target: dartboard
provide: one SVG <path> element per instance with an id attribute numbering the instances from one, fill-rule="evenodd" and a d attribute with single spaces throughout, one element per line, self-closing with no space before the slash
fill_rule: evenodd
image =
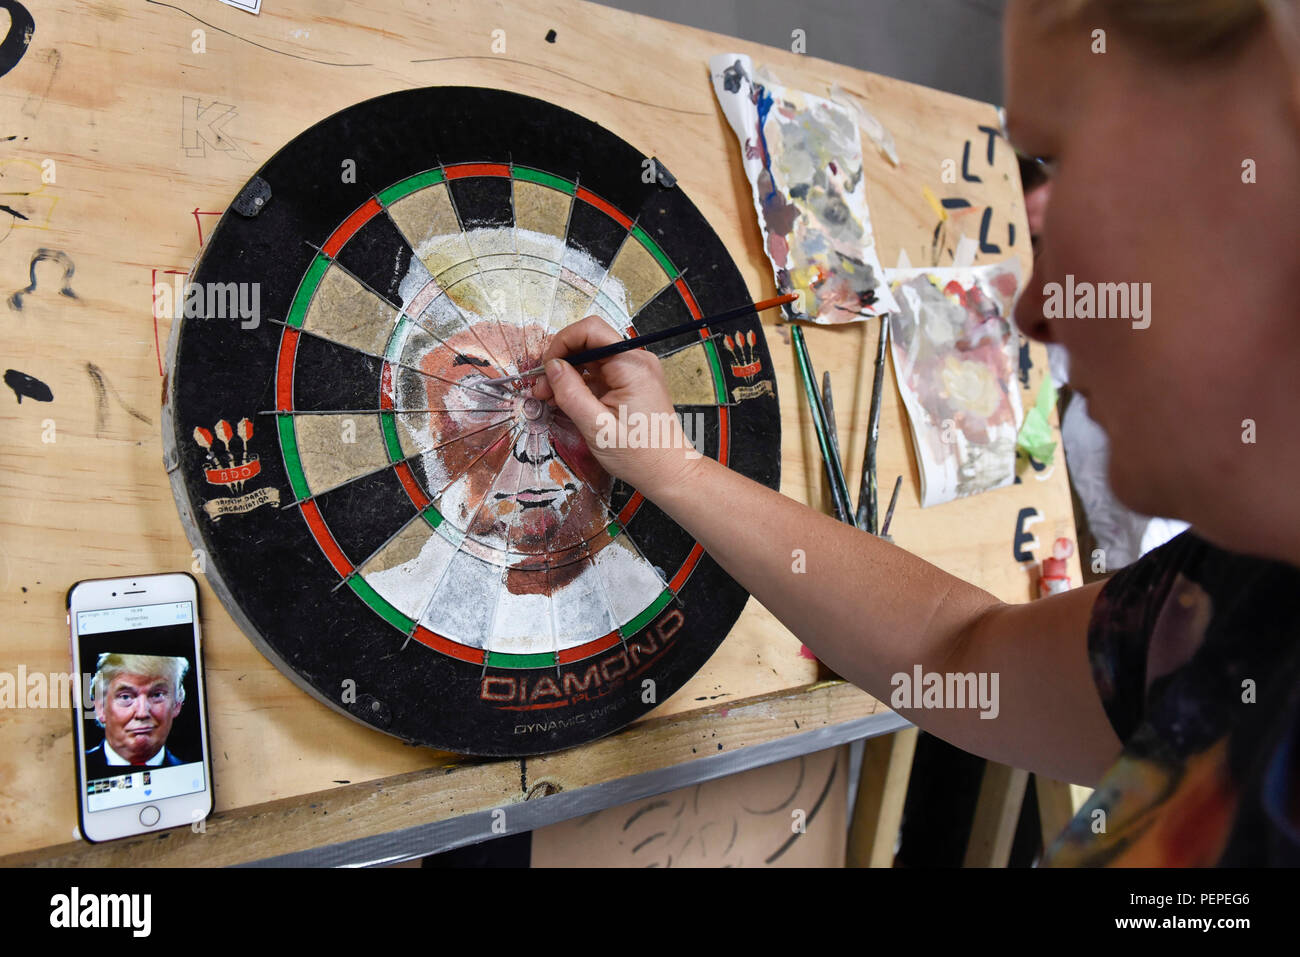
<path id="1" fill-rule="evenodd" d="M 277 667 L 315 697 L 365 723 L 409 741 L 467 754 L 518 755 L 555 751 L 612 732 L 663 702 L 705 663 L 737 620 L 748 596 L 666 512 L 598 465 L 572 423 L 519 385 L 503 389 L 482 382 L 534 368 L 556 330 L 594 314 L 626 337 L 654 332 L 751 302 L 744 283 L 721 241 L 662 164 L 575 113 L 515 93 L 477 88 L 430 88 L 390 94 L 344 109 L 291 140 L 249 181 L 224 214 L 176 299 L 164 420 L 166 462 L 182 518 L 206 577 L 239 626 Z M 722 330 L 685 334 L 656 344 L 683 430 L 697 452 L 775 488 L 779 480 L 779 415 L 771 364 L 759 319 L 753 315 Z M 640 422 L 646 443 L 670 434 Z M 741 510 L 730 518 L 738 526 L 755 519 Z"/>

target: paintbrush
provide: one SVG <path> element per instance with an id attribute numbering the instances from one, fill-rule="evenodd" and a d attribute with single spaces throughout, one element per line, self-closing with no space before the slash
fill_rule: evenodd
<path id="1" fill-rule="evenodd" d="M 888 316 L 881 316 L 879 337 L 868 425 L 868 437 L 864 457 L 856 518 L 857 525 L 873 534 L 877 534 L 879 517 L 876 466 L 884 372 L 888 342 L 889 324 Z"/>
<path id="2" fill-rule="evenodd" d="M 831 446 L 825 411 L 821 396 L 816 387 L 811 361 L 801 327 L 792 324 L 791 334 L 795 349 L 801 379 L 811 408 L 814 427 L 829 482 L 835 514 L 838 520 L 855 527 L 851 502 L 839 460 Z"/>
<path id="3" fill-rule="evenodd" d="M 595 361 L 636 349 L 683 334 L 728 322 L 795 301 L 799 297 L 795 294 L 787 294 L 733 309 L 657 332 L 630 338 L 563 357 L 566 362 L 575 366 Z M 544 373 L 544 366 L 539 367 L 514 375 L 481 381 L 478 385 L 497 386 L 524 379 L 537 377 Z"/>

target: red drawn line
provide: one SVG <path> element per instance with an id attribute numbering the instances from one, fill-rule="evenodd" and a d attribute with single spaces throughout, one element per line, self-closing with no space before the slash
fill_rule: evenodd
<path id="1" fill-rule="evenodd" d="M 292 384 L 293 378 L 293 368 L 299 333 L 298 329 L 286 328 L 283 334 L 277 366 L 276 386 L 278 411 L 289 412 L 293 410 Z"/>
<path id="2" fill-rule="evenodd" d="M 200 211 L 197 207 L 192 211 L 196 222 L 196 229 L 198 233 L 199 245 L 201 249 L 204 244 L 204 240 L 201 228 L 201 222 L 198 218 L 202 215 L 219 216 L 223 214 L 220 212 Z"/>
<path id="3" fill-rule="evenodd" d="M 300 508 L 318 543 L 335 569 L 341 577 L 346 578 L 352 573 L 353 567 L 343 553 L 326 526 L 314 499 L 309 499 L 301 504 Z"/>
<path id="4" fill-rule="evenodd" d="M 729 409 L 725 406 L 718 406 L 720 431 L 718 460 L 720 464 L 727 465 L 729 454 Z"/>
<path id="5" fill-rule="evenodd" d="M 638 490 L 631 498 L 617 516 L 617 520 L 620 525 L 625 527 L 639 508 L 644 500 L 644 496 Z"/>
<path id="6" fill-rule="evenodd" d="M 403 486 L 412 502 L 419 511 L 423 511 L 431 502 L 419 487 L 409 466 L 405 461 L 393 466 Z"/>

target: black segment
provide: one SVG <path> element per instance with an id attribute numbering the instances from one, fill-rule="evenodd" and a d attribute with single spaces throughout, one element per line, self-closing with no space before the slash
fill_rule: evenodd
<path id="1" fill-rule="evenodd" d="M 294 406 L 296 410 L 319 411 L 363 410 L 376 408 L 379 379 L 383 363 L 381 359 L 361 353 L 342 345 L 308 334 L 299 336 L 293 382 Z"/>
<path id="2" fill-rule="evenodd" d="M 419 516 L 392 468 L 384 468 L 379 471 L 362 476 L 316 496 L 316 503 L 336 542 L 354 566 L 359 566 L 410 520 Z"/>
<path id="3" fill-rule="evenodd" d="M 583 201 L 576 201 L 572 207 L 567 234 L 567 244 L 587 253 L 607 270 L 628 234 L 626 228 L 597 208 Z"/>
<path id="4" fill-rule="evenodd" d="M 387 215 L 374 215 L 342 247 L 335 258 L 337 263 L 364 285 L 385 299 L 397 309 L 404 305 L 398 288 L 413 268 L 420 278 L 409 285 L 412 294 L 431 278 L 422 263 L 413 257 L 413 251 Z"/>
<path id="5" fill-rule="evenodd" d="M 453 203 L 463 228 L 484 227 L 509 227 L 513 225 L 512 184 L 509 178 L 495 176 L 470 176 L 450 180 L 448 184 Z"/>

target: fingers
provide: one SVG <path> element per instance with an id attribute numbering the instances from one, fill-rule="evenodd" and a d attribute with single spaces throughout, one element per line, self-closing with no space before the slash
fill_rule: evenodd
<path id="1" fill-rule="evenodd" d="M 599 426 L 598 418 L 603 414 L 609 414 L 606 408 L 591 391 L 575 368 L 561 359 L 551 359 L 545 363 L 546 376 L 557 406 L 575 423 L 589 441 L 596 433 Z"/>
<path id="2" fill-rule="evenodd" d="M 542 357 L 544 367 L 550 359 L 561 358 L 582 351 L 620 341 L 623 337 L 599 316 L 591 315 L 580 321 L 563 328 L 553 337 Z M 547 378 L 539 378 L 534 383 L 532 395 L 541 400 L 550 400 L 554 395 L 554 388 Z"/>
<path id="3" fill-rule="evenodd" d="M 622 340 L 623 336 L 600 317 L 591 315 L 560 330 L 552 339 L 543 357 L 543 362 L 555 358 L 563 358 L 574 353 L 614 343 Z"/>

